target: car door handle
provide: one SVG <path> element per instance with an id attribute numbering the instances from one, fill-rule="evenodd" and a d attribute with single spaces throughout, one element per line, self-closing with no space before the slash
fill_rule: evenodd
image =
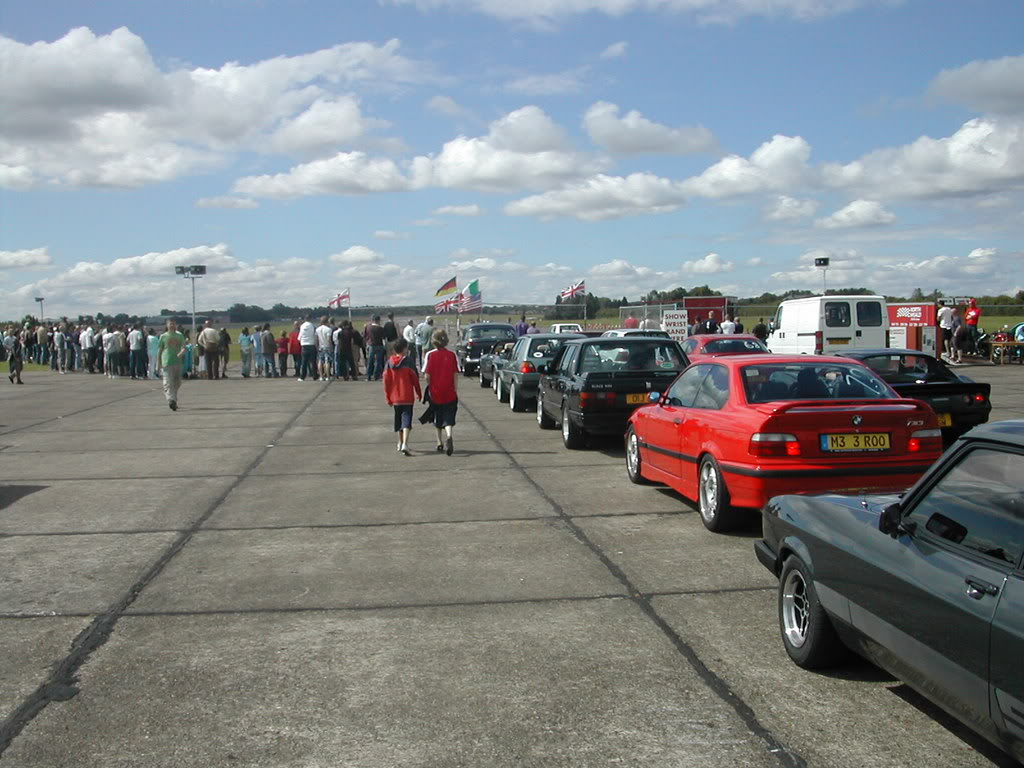
<path id="1" fill-rule="evenodd" d="M 968 586 L 967 595 L 972 598 L 977 600 L 987 595 L 995 596 L 999 593 L 999 588 L 992 584 L 972 576 L 965 577 L 965 582 Z"/>
<path id="2" fill-rule="evenodd" d="M 673 419 L 673 423 L 678 425 L 682 423 L 682 419 L 677 417 Z"/>

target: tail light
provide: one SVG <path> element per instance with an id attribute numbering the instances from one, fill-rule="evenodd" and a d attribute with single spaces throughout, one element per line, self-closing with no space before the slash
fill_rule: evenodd
<path id="1" fill-rule="evenodd" d="M 580 395 L 580 401 L 581 409 L 592 409 L 611 405 L 615 404 L 616 392 L 582 392 Z"/>
<path id="2" fill-rule="evenodd" d="M 815 332 L 815 347 L 814 354 L 823 354 L 823 332 L 819 330 Z"/>
<path id="3" fill-rule="evenodd" d="M 753 456 L 772 457 L 796 457 L 801 455 L 800 443 L 794 435 L 782 433 L 755 433 L 750 437 L 749 452 Z"/>
<path id="4" fill-rule="evenodd" d="M 909 453 L 920 452 L 924 450 L 941 450 L 942 446 L 942 438 L 940 429 L 925 429 L 912 432 L 907 445 L 907 450 Z"/>
<path id="5" fill-rule="evenodd" d="M 527 361 L 522 363 L 520 367 L 520 373 L 532 373 L 536 372 L 535 366 L 531 362 Z"/>
<path id="6" fill-rule="evenodd" d="M 979 403 L 984 403 L 986 400 L 985 394 L 978 393 L 973 396 L 974 402 Z"/>

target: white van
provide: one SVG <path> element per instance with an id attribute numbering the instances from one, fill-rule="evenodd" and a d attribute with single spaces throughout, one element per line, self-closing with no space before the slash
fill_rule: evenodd
<path id="1" fill-rule="evenodd" d="M 885 298 L 877 295 L 836 296 L 811 297 L 783 301 L 777 310 L 767 344 L 772 353 L 785 354 L 835 354 L 851 348 L 887 348 L 889 324 Z"/>

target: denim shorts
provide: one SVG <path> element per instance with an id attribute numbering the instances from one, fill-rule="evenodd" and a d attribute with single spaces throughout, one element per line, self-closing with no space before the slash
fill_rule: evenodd
<path id="1" fill-rule="evenodd" d="M 413 404 L 407 404 L 405 405 L 394 405 L 394 431 L 397 432 L 403 429 L 411 429 L 412 425 L 413 409 Z"/>
<path id="2" fill-rule="evenodd" d="M 319 362 L 329 364 L 333 363 L 334 357 L 333 350 L 330 350 L 322 348 L 318 350 L 318 354 Z"/>

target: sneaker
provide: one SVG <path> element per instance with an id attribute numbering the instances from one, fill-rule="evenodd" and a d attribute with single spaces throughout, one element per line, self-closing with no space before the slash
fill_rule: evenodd
<path id="1" fill-rule="evenodd" d="M 171 400 L 170 402 L 169 400 L 169 407 L 172 411 L 176 411 L 177 409 L 177 405 L 175 400 Z"/>
<path id="2" fill-rule="evenodd" d="M 305 381 L 301 378 L 296 378 L 296 381 L 301 382 Z"/>
<path id="3" fill-rule="evenodd" d="M 449 436 L 446 441 L 445 452 L 447 456 L 451 456 L 453 452 L 453 439 Z"/>
<path id="4" fill-rule="evenodd" d="M 445 449 L 444 445 L 440 444 L 439 443 L 436 447 L 436 451 L 439 452 L 443 452 Z"/>
<path id="5" fill-rule="evenodd" d="M 412 455 L 411 450 L 407 447 L 403 447 L 401 451 L 404 455 L 404 456 L 408 457 Z"/>

